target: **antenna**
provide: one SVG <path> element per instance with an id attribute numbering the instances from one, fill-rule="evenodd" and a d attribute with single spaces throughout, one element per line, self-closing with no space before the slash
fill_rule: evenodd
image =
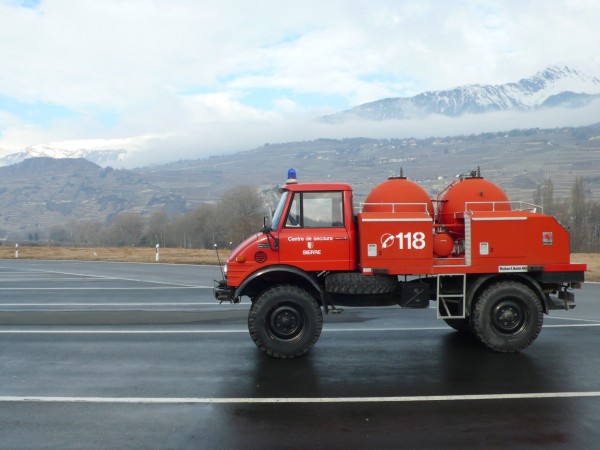
<path id="1" fill-rule="evenodd" d="M 225 274 L 224 276 L 223 268 L 221 263 L 220 258 L 218 251 L 217 245 L 215 242 L 214 246 L 218 262 L 221 273 L 223 279 L 225 279 Z"/>

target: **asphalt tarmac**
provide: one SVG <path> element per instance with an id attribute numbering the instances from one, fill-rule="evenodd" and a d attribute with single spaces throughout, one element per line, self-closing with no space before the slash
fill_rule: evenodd
<path id="1" fill-rule="evenodd" d="M 240 449 L 491 448 L 600 449 L 600 285 L 588 284 L 576 293 L 577 308 L 572 311 L 551 311 L 537 340 L 521 354 L 496 354 L 468 336 L 460 335 L 435 318 L 435 310 L 403 310 L 399 308 L 346 308 L 342 314 L 326 316 L 322 337 L 307 356 L 293 360 L 272 360 L 256 348 L 247 331 L 248 303 L 219 305 L 212 297 L 213 279 L 220 278 L 218 266 L 0 260 L 0 449 L 44 448 L 77 449 Z"/>

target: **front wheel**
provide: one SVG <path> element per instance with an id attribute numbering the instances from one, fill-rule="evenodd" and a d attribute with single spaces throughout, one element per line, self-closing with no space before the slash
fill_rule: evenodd
<path id="1" fill-rule="evenodd" d="M 524 284 L 514 281 L 502 281 L 489 286 L 481 295 L 475 305 L 472 318 L 472 324 L 474 332 L 484 345 L 498 352 L 517 352 L 529 346 L 537 337 L 542 328 L 543 320 L 543 309 L 539 298 L 534 291 Z"/>
<path id="2" fill-rule="evenodd" d="M 259 295 L 252 304 L 248 318 L 248 326 L 250 334 L 256 345 L 268 355 L 275 358 L 292 358 L 301 356 L 308 352 L 319 338 L 322 329 L 323 321 L 321 309 L 312 295 L 299 287 L 291 285 L 281 285 L 270 289 Z"/>

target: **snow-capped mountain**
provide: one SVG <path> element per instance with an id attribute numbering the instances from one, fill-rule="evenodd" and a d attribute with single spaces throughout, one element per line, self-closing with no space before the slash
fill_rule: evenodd
<path id="1" fill-rule="evenodd" d="M 84 148 L 76 149 L 70 149 L 50 144 L 40 144 L 31 146 L 20 152 L 9 154 L 0 158 L 0 166 L 6 166 L 16 164 L 30 158 L 43 157 L 48 157 L 57 159 L 70 158 L 83 158 L 101 166 L 105 166 L 115 164 L 126 158 L 128 152 L 124 149 L 88 149 Z"/>
<path id="2" fill-rule="evenodd" d="M 533 111 L 538 109 L 562 106 L 575 108 L 584 106 L 595 100 L 600 99 L 600 76 L 582 70 L 566 66 L 550 66 L 531 77 L 515 82 L 498 85 L 470 85 L 447 90 L 425 92 L 412 97 L 388 98 L 360 105 L 349 110 L 323 117 L 324 122 L 337 123 L 351 119 L 384 120 L 393 119 L 397 120 L 423 118 L 433 114 L 437 114 L 454 117 L 469 113 L 474 114 L 498 111 Z"/>

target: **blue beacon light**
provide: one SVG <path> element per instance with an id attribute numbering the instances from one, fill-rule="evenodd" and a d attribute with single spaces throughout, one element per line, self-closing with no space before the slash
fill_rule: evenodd
<path id="1" fill-rule="evenodd" d="M 291 167 L 288 171 L 287 180 L 286 179 L 286 184 L 293 184 L 297 183 L 297 179 L 296 170 L 292 168 Z"/>

